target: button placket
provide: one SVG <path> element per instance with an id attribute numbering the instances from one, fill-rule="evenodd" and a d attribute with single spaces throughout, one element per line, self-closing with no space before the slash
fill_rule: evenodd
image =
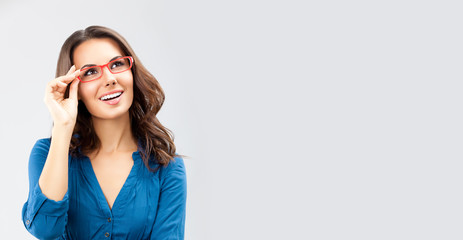
<path id="1" fill-rule="evenodd" d="M 113 228 L 112 230 L 113 226 L 112 219 L 113 217 L 111 213 L 110 215 L 108 215 L 106 219 L 107 223 L 107 227 L 105 227 L 106 229 L 104 230 L 106 230 L 104 234 L 105 238 L 110 238 L 110 237 L 112 234 Z"/>

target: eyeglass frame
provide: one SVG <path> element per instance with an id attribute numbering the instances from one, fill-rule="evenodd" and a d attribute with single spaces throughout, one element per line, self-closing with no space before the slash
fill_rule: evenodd
<path id="1" fill-rule="evenodd" d="M 102 73 L 101 76 L 92 80 L 87 81 L 83 81 L 80 77 L 81 76 L 76 77 L 78 78 L 80 82 L 85 83 L 91 82 L 100 79 L 103 75 L 103 67 L 107 67 L 109 71 L 113 74 L 116 74 L 124 72 L 131 69 L 133 66 L 134 60 L 132 56 L 124 56 L 113 60 L 103 65 L 96 65 L 87 67 L 80 70 L 81 72 L 91 68 L 100 67 Z M 130 65 L 128 69 L 121 71 L 117 72 L 113 72 L 109 67 L 110 64 L 121 59 L 124 59 L 128 57 Z"/>

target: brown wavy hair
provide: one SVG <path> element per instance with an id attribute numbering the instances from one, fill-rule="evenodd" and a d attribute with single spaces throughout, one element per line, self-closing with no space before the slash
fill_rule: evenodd
<path id="1" fill-rule="evenodd" d="M 78 30 L 68 37 L 62 46 L 58 60 L 56 72 L 56 77 L 65 75 L 73 64 L 73 54 L 74 50 L 77 46 L 85 41 L 92 39 L 108 38 L 114 40 L 119 46 L 125 56 L 132 56 L 134 59 L 134 64 L 131 70 L 133 75 L 133 102 L 129 110 L 132 134 L 138 140 L 141 145 L 142 150 L 140 154 L 145 164 L 150 171 L 155 171 L 159 168 L 152 169 L 149 163 L 157 163 L 166 167 L 175 156 L 183 156 L 177 154 L 174 142 L 174 137 L 172 132 L 161 124 L 156 116 L 162 106 L 165 99 L 165 95 L 159 83 L 156 79 L 143 65 L 125 39 L 115 31 L 106 27 L 100 26 L 90 26 L 83 30 Z M 94 130 L 91 115 L 83 102 L 79 99 L 77 117 L 69 150 L 72 156 L 81 156 L 86 153 L 99 149 L 101 145 L 100 141 Z M 66 99 L 69 95 L 69 85 L 65 95 Z"/>

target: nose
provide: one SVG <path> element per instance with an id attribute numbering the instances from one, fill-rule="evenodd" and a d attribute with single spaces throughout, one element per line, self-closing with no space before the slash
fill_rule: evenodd
<path id="1" fill-rule="evenodd" d="M 103 71 L 103 77 L 102 77 L 104 81 L 105 87 L 107 87 L 111 85 L 116 85 L 117 81 L 113 73 L 110 72 L 108 68 L 104 68 Z"/>

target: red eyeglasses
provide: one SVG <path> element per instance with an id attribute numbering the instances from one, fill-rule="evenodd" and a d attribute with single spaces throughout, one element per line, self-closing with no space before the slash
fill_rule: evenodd
<path id="1" fill-rule="evenodd" d="M 102 77 L 103 73 L 103 67 L 107 67 L 111 73 L 115 74 L 123 72 L 128 70 L 132 68 L 134 62 L 133 57 L 129 56 L 124 56 L 126 57 L 121 57 L 111 61 L 106 64 L 87 67 L 81 69 L 80 74 L 78 77 L 79 80 L 84 83 L 96 80 Z"/>

